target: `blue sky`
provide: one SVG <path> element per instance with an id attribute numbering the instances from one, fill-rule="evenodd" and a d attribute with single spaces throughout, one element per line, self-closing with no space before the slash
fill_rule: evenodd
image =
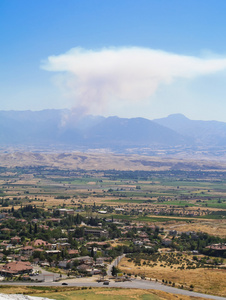
<path id="1" fill-rule="evenodd" d="M 123 117 L 145 117 L 151 119 L 167 116 L 172 113 L 182 113 L 192 119 L 214 120 L 226 121 L 226 67 L 225 63 L 226 55 L 225 15 L 226 1 L 191 0 L 187 1 L 175 0 L 123 0 L 119 1 L 111 0 L 19 0 L 0 0 L 0 35 L 1 39 L 0 56 L 0 110 L 38 110 L 50 108 L 70 108 L 82 110 L 86 113 L 107 115 L 117 115 Z"/>

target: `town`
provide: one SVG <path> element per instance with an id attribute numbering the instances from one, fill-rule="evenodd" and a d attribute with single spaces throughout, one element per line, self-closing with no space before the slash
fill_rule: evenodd
<path id="1" fill-rule="evenodd" d="M 220 182 L 215 173 L 200 174 L 200 180 L 192 179 L 192 172 L 171 174 L 164 173 L 130 172 L 126 174 L 116 171 L 104 172 L 79 170 L 73 173 L 56 169 L 37 168 L 37 169 L 7 169 L 2 168 L 1 175 L 0 252 L 0 272 L 2 282 L 42 282 L 47 280 L 58 281 L 67 284 L 73 279 L 87 277 L 98 282 L 123 281 L 139 278 L 157 281 L 175 287 L 197 291 L 201 291 L 199 283 L 191 278 L 181 280 L 174 275 L 170 276 L 170 271 L 187 273 L 205 270 L 216 272 L 221 278 L 224 286 L 225 261 L 226 257 L 225 216 L 224 181 Z M 216 294 L 225 295 L 222 287 Z M 218 192 L 220 183 L 222 195 Z"/>

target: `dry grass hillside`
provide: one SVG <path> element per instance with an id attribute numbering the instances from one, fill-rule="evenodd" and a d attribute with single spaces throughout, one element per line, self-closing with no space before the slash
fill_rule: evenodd
<path id="1" fill-rule="evenodd" d="M 210 160 L 212 161 L 201 159 L 200 160 L 194 159 L 189 159 L 181 158 L 177 159 L 173 158 L 144 156 L 138 155 L 119 155 L 107 153 L 82 153 L 78 152 L 70 153 L 46 153 L 24 152 L 11 152 L 9 153 L 0 153 L 0 167 L 13 167 L 20 166 L 18 167 L 31 166 L 41 166 L 54 167 L 62 169 L 79 169 L 92 170 L 96 169 L 101 170 L 113 169 L 120 170 L 169 170 L 173 169 L 184 170 L 207 170 L 226 171 L 226 161 Z"/>
<path id="2" fill-rule="evenodd" d="M 143 264 L 144 260 L 141 261 L 141 266 L 137 265 L 127 259 L 128 258 L 124 258 L 120 263 L 119 267 L 122 272 L 129 273 L 135 275 L 141 276 L 145 276 L 153 280 L 157 279 L 161 282 L 162 280 L 174 283 L 177 288 L 183 285 L 183 287 L 188 289 L 192 284 L 195 292 L 207 293 L 216 295 L 224 297 L 226 296 L 226 269 L 206 269 L 200 268 L 192 270 L 178 270 L 176 265 L 174 266 L 167 266 L 160 263 L 153 267 L 147 264 Z"/>
<path id="3" fill-rule="evenodd" d="M 10 286 L 2 286 L 1 293 L 14 294 L 24 294 L 29 295 L 33 297 L 44 297 L 49 299 L 64 300 L 103 300 L 142 300 L 146 299 L 151 300 L 172 300 L 176 299 L 181 300 L 203 300 L 207 298 L 196 297 L 174 294 L 156 290 L 144 290 L 134 289 L 112 288 L 93 288 L 71 287 L 42 287 Z"/>

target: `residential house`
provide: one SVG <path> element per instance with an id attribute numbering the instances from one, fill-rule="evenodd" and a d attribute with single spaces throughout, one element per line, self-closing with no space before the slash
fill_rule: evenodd
<path id="1" fill-rule="evenodd" d="M 21 242 L 21 238 L 17 236 L 11 238 L 11 242 L 13 245 L 18 244 Z"/>
<path id="2" fill-rule="evenodd" d="M 172 240 L 168 238 L 166 238 L 162 240 L 162 245 L 166 246 L 170 246 L 172 244 Z"/>
<path id="3" fill-rule="evenodd" d="M 2 275 L 9 276 L 13 276 L 21 274 L 30 273 L 33 271 L 33 267 L 31 266 L 30 262 L 26 262 L 19 261 L 15 262 L 12 262 L 8 263 L 3 266 L 0 267 L 0 274 Z"/>
<path id="4" fill-rule="evenodd" d="M 90 234 L 98 237 L 106 237 L 107 239 L 108 235 L 108 231 L 106 230 L 90 229 L 85 229 L 84 234 L 85 232 L 85 236 L 86 235 Z"/>

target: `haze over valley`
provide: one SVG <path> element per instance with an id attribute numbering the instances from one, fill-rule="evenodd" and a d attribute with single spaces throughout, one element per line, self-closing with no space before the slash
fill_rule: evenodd
<path id="1" fill-rule="evenodd" d="M 92 151 L 105 153 L 138 154 L 156 156 L 162 155 L 183 157 L 194 156 L 197 158 L 212 158 L 217 157 L 224 158 L 225 154 L 226 138 L 226 123 L 217 121 L 203 121 L 191 120 L 181 114 L 174 114 L 164 118 L 151 120 L 143 118 L 120 118 L 116 116 L 108 117 L 96 116 L 88 115 L 80 116 L 74 111 L 65 109 L 63 110 L 54 110 L 49 109 L 40 111 L 0 111 L 0 127 L 1 151 L 26 150 L 48 152 L 82 151 L 83 152 Z"/>

